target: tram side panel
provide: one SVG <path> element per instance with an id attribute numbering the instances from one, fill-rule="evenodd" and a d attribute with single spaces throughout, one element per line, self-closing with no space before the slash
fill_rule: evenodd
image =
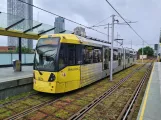
<path id="1" fill-rule="evenodd" d="M 105 76 L 102 76 L 102 63 L 93 63 L 95 64 L 91 64 L 81 65 L 81 70 L 80 83 L 80 87 L 82 87 L 92 83 L 103 78 Z"/>

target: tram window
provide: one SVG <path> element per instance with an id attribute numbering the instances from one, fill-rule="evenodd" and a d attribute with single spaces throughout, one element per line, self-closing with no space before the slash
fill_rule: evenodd
<path id="1" fill-rule="evenodd" d="M 133 54 L 133 61 L 134 63 L 134 58 L 135 56 Z"/>
<path id="2" fill-rule="evenodd" d="M 114 50 L 113 55 L 113 60 L 118 60 L 118 51 L 116 50 Z"/>
<path id="3" fill-rule="evenodd" d="M 118 55 L 118 59 L 121 59 L 121 53 L 119 51 Z"/>
<path id="4" fill-rule="evenodd" d="M 76 64 L 79 65 L 83 63 L 82 60 L 82 56 L 83 58 L 82 53 L 82 47 L 84 46 L 80 45 L 76 45 Z"/>
<path id="5" fill-rule="evenodd" d="M 85 46 L 83 50 L 83 63 L 85 64 L 89 64 L 93 63 L 93 47 L 89 46 Z"/>
<path id="6" fill-rule="evenodd" d="M 133 58 L 133 51 L 130 51 L 130 58 Z"/>
<path id="7" fill-rule="evenodd" d="M 61 44 L 61 47 L 59 53 L 59 70 L 62 69 L 67 66 L 67 49 L 66 51 L 67 45 L 65 44 Z"/>
<path id="8" fill-rule="evenodd" d="M 76 65 L 76 45 L 68 45 L 68 54 L 69 58 L 68 56 L 69 60 L 68 58 L 68 64 L 71 65 Z"/>
<path id="9" fill-rule="evenodd" d="M 101 58 L 101 50 L 102 49 L 98 48 L 95 47 L 93 51 L 93 63 L 98 63 L 102 61 Z"/>
<path id="10" fill-rule="evenodd" d="M 111 48 L 109 51 L 109 62 L 111 59 Z"/>
<path id="11" fill-rule="evenodd" d="M 124 59 L 124 51 L 122 49 L 121 54 L 121 58 Z"/>
<path id="12" fill-rule="evenodd" d="M 129 57 L 129 52 L 127 50 L 126 52 L 125 56 L 126 54 L 126 59 L 130 58 Z"/>
<path id="13" fill-rule="evenodd" d="M 108 61 L 109 57 L 108 53 L 109 55 L 109 50 L 105 48 L 103 48 L 103 53 L 104 53 L 103 57 L 104 55 L 103 62 L 103 70 L 105 70 L 109 68 L 109 64 L 108 66 L 109 60 Z"/>

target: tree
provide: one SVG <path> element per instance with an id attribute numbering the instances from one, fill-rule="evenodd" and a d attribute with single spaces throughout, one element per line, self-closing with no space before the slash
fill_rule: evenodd
<path id="1" fill-rule="evenodd" d="M 154 51 L 153 48 L 152 48 L 148 46 L 147 46 L 143 48 L 143 55 L 152 56 L 154 55 Z M 142 55 L 142 49 L 141 47 L 138 51 L 138 54 Z"/>
<path id="2" fill-rule="evenodd" d="M 32 50 L 30 48 L 22 47 L 21 50 L 22 53 L 32 53 Z M 19 51 L 19 47 L 16 48 L 16 53 L 20 52 Z"/>

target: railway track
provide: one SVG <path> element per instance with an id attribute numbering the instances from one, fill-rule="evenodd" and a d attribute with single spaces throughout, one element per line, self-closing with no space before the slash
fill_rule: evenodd
<path id="1" fill-rule="evenodd" d="M 87 105 L 79 111 L 70 117 L 68 120 L 78 120 L 82 119 L 89 110 L 90 110 L 103 100 L 109 96 L 115 91 L 126 81 L 131 77 L 139 70 L 145 66 L 145 64 L 143 64 L 143 65 L 136 69 L 127 76 L 126 77 L 122 79 L 112 87 L 101 95 L 95 99 L 89 104 Z"/>
<path id="2" fill-rule="evenodd" d="M 21 110 L 23 111 L 18 113 L 14 115 L 12 115 L 12 116 L 5 119 L 6 120 L 11 120 L 18 119 L 22 118 L 35 111 L 39 111 L 37 110 L 44 106 L 48 106 L 49 105 L 50 107 L 50 104 L 54 103 L 58 100 L 59 100 L 60 97 L 56 97 L 58 98 L 49 99 L 48 98 L 46 102 L 41 102 L 43 103 L 30 107 L 29 109 Z M 118 87 L 118 85 L 121 85 L 123 83 L 132 76 L 132 73 L 133 74 L 138 70 L 142 68 L 145 64 L 144 65 L 136 69 L 135 66 L 133 69 L 132 67 L 132 71 L 135 67 L 135 70 L 131 73 L 130 71 L 131 74 L 127 76 L 125 79 L 121 79 L 121 81 L 119 82 L 111 88 L 109 88 L 111 89 L 107 91 L 103 94 L 102 98 L 101 96 L 99 97 L 100 99 L 105 98 L 107 97 L 105 96 L 108 96 L 112 94 L 112 92 L 114 92 Z M 100 100 L 97 100 L 95 98 L 93 103 L 96 103 L 94 106 L 90 104 L 89 106 L 88 104 L 88 107 L 92 107 L 91 108 L 95 106 Z M 7 103 L 7 105 L 9 104 L 10 106 L 10 103 Z M 118 77 L 117 75 L 116 79 Z M 19 101 L 18 99 L 17 103 Z M 33 96 L 28 96 L 31 97 Z M 99 87 L 101 87 L 100 85 Z M 115 81 L 114 82 L 115 84 Z M 83 112 L 84 114 L 84 111 Z"/>
<path id="3" fill-rule="evenodd" d="M 137 100 L 144 84 L 148 77 L 151 72 L 152 66 L 152 62 L 150 66 L 148 69 L 137 86 L 131 97 L 128 101 L 124 108 L 117 119 L 118 120 L 131 120 L 132 119 L 132 115 L 134 111 L 135 107 L 135 105 L 137 102 Z"/>
<path id="4" fill-rule="evenodd" d="M 28 104 L 22 104 L 24 105 L 18 106 L 16 104 L 18 104 L 28 99 L 33 99 L 31 100 L 38 101 L 36 100 L 40 101 L 41 99 L 48 98 L 46 95 L 47 94 L 39 93 L 36 93 L 28 95 L 23 98 L 21 98 L 14 100 L 10 101 L 0 105 L 1 110 L 2 109 L 6 109 L 13 112 L 14 113 L 9 115 L 14 117 L 13 119 L 15 119 L 15 117 L 18 118 L 19 118 L 20 115 L 20 118 L 25 116 L 31 113 L 32 115 L 32 112 L 37 111 L 37 108 L 38 110 L 41 106 L 42 107 L 46 105 L 46 102 L 45 105 L 43 105 L 44 102 L 40 104 L 36 104 L 36 105 L 34 104 L 29 106 Z M 21 108 L 25 105 L 26 105 L 30 107 L 31 108 L 33 109 L 24 108 L 20 110 L 17 110 L 17 108 L 18 107 L 19 109 L 19 107 Z M 7 117 L 1 117 L 3 118 L 12 119 L 11 117 L 7 116 L 9 117 L 5 116 Z M 97 88 L 103 87 L 101 85 L 97 85 Z M 114 75 L 114 79 L 117 79 L 118 77 L 116 74 L 116 78 Z M 129 68 L 132 70 L 136 67 L 138 66 L 134 66 L 134 68 Z M 50 103 L 51 98 L 50 96 L 50 99 L 45 99 L 48 100 Z M 82 90 L 79 90 L 74 92 L 79 92 L 79 91 L 81 92 Z M 16 108 L 15 108 L 11 106 L 15 106 L 15 104 L 17 107 Z M 36 96 L 40 97 L 37 100 Z M 119 73 L 121 75 L 125 73 Z M 93 91 L 92 89 L 90 93 L 89 91 L 89 94 Z M 112 82 L 114 83 L 117 81 Z M 10 109 L 10 107 L 11 107 L 13 108 Z M 20 112 L 23 111 L 25 112 Z M 51 97 L 51 94 L 50 95 Z M 8 107 L 9 106 L 9 109 Z"/>
<path id="5" fill-rule="evenodd" d="M 37 105 L 25 110 L 26 111 L 23 111 L 19 113 L 5 119 L 3 120 L 13 120 L 22 118 L 31 113 L 35 111 L 44 106 L 49 105 L 57 101 L 58 99 L 59 101 L 59 98 L 63 97 L 61 96 L 57 97 L 56 97 L 50 100 L 49 100 Z"/>
<path id="6" fill-rule="evenodd" d="M 33 95 L 38 95 L 40 93 L 37 92 L 35 93 L 33 93 L 24 97 L 23 97 L 10 101 L 0 104 L 0 108 L 4 107 L 4 106 L 18 102 L 22 100 L 24 100 L 28 98 L 35 96 Z"/>

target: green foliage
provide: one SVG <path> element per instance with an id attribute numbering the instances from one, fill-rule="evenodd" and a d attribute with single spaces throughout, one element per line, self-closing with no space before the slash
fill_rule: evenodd
<path id="1" fill-rule="evenodd" d="M 154 51 L 153 48 L 152 48 L 148 46 L 147 46 L 143 48 L 143 55 L 152 56 L 154 55 Z M 138 51 L 138 54 L 141 55 L 142 53 L 142 49 L 141 47 Z"/>
<path id="2" fill-rule="evenodd" d="M 32 53 L 32 50 L 30 48 L 22 47 L 21 50 L 22 53 Z M 16 48 L 16 53 L 20 52 L 19 51 L 19 47 Z"/>

